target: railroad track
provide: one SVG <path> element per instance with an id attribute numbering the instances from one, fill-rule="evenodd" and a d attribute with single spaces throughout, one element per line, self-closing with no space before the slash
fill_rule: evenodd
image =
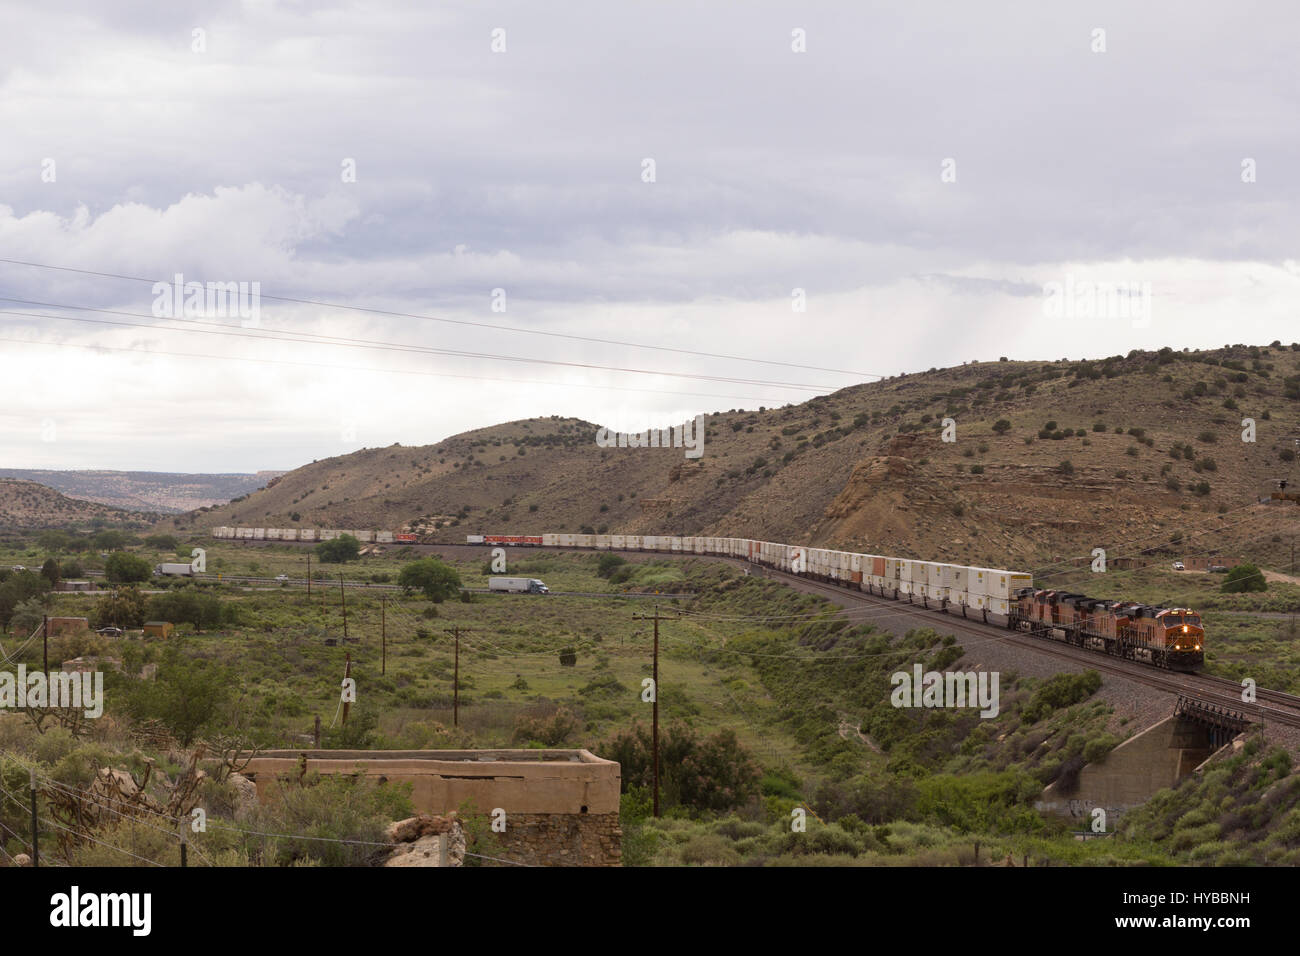
<path id="1" fill-rule="evenodd" d="M 1241 701 L 1241 685 L 1227 678 L 1211 675 L 1166 672 L 1144 665 L 1113 658 L 1101 652 L 1074 646 L 985 623 L 831 584 L 770 568 L 762 568 L 763 575 L 773 579 L 796 582 L 812 590 L 844 597 L 853 603 L 914 614 L 918 624 L 941 619 L 954 631 L 1044 652 L 1077 662 L 1099 672 L 1113 674 L 1174 695 L 1195 697 L 1241 713 L 1250 719 L 1262 722 L 1268 720 L 1300 729 L 1300 696 L 1262 688 L 1257 689 L 1255 703 Z M 749 562 L 720 558 L 743 566 Z"/>
<path id="2" fill-rule="evenodd" d="M 1176 673 L 1111 657 L 1099 651 L 1078 647 L 931 609 L 816 580 L 752 563 L 744 559 L 719 555 L 677 554 L 609 549 L 601 552 L 644 557 L 692 557 L 719 561 L 750 569 L 764 576 L 794 584 L 807 591 L 834 595 L 855 604 L 880 608 L 898 614 L 915 614 L 918 621 L 944 620 L 952 630 L 1052 655 L 1171 694 L 1196 697 L 1239 712 L 1254 720 L 1272 720 L 1280 724 L 1300 728 L 1300 696 L 1263 688 L 1256 688 L 1256 702 L 1248 703 L 1241 701 L 1241 685 L 1229 679 L 1212 675 Z M 484 546 L 448 543 L 407 545 L 416 553 L 481 553 Z M 594 548 L 541 548 L 521 549 L 525 551 L 563 551 L 594 553 Z M 684 595 L 655 595 L 660 598 L 688 597 Z M 302 542 L 278 542 L 303 546 Z"/>

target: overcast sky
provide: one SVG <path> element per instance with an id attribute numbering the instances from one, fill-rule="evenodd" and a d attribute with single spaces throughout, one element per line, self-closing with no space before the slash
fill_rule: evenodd
<path id="1" fill-rule="evenodd" d="M 0 462 L 9 467 L 229 472 L 287 468 L 361 447 L 429 443 L 466 429 L 534 415 L 569 414 L 627 431 L 736 407 L 774 406 L 881 376 L 980 359 L 1106 356 L 1134 349 L 1300 340 L 1297 251 L 1300 132 L 1294 45 L 1300 13 L 1289 2 L 1019 3 L 518 2 L 2 2 L 0 12 L 0 258 L 151 280 L 147 282 L 0 262 L 0 297 L 0 323 Z M 256 321 L 233 314 L 158 319 L 153 279 L 259 284 Z M 1085 305 L 1096 283 L 1129 287 L 1130 314 Z M 478 327 L 474 323 L 682 350 L 667 351 Z M 399 316 L 275 300 L 274 296 L 407 314 Z M 392 344 L 474 353 L 462 356 L 394 350 Z"/>

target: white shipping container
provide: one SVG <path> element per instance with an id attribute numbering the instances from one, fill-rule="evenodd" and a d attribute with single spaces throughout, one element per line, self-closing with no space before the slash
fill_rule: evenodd
<path id="1" fill-rule="evenodd" d="M 597 550 L 608 550 L 610 547 L 611 536 L 607 534 L 599 534 L 594 537 L 594 545 Z"/>
<path id="2" fill-rule="evenodd" d="M 253 536 L 254 540 L 265 540 L 265 536 L 266 528 L 255 528 L 253 531 Z"/>
<path id="3" fill-rule="evenodd" d="M 319 538 L 317 529 L 301 529 L 299 532 L 299 540 L 308 542 L 313 541 L 317 541 Z"/>
<path id="4" fill-rule="evenodd" d="M 992 598 L 1008 599 L 1014 594 L 1015 590 L 1019 588 L 1032 586 L 1032 576 L 1022 572 L 1016 572 L 999 569 L 979 569 L 982 574 L 983 592 Z"/>
<path id="5" fill-rule="evenodd" d="M 376 534 L 376 543 L 393 543 L 393 532 L 384 530 L 386 531 L 378 531 Z"/>

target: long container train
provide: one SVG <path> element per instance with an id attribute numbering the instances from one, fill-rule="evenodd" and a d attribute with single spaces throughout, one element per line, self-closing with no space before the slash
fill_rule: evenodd
<path id="1" fill-rule="evenodd" d="M 1030 573 L 824 549 L 754 540 L 705 536 L 546 534 L 538 535 L 467 535 L 467 544 L 631 550 L 735 557 L 776 569 L 945 612 L 975 613 L 986 622 L 991 614 L 1006 627 L 1168 669 L 1194 671 L 1204 663 L 1204 633 L 1199 614 L 1185 608 L 1156 607 L 1135 602 L 1097 599 L 1063 591 L 1034 589 Z"/>
<path id="2" fill-rule="evenodd" d="M 267 541 L 314 542 L 331 540 L 345 534 L 354 536 L 363 543 L 418 543 L 417 534 L 379 530 L 280 529 L 264 528 L 230 527 L 222 526 L 213 529 L 213 537 L 220 539 Z"/>
<path id="3" fill-rule="evenodd" d="M 549 533 L 537 535 L 468 534 L 467 545 L 649 551 L 666 554 L 724 556 L 944 612 L 978 616 L 1030 634 L 1169 669 L 1187 671 L 1199 670 L 1204 658 L 1204 629 L 1199 614 L 1186 608 L 1152 606 L 1130 601 L 1097 599 L 1065 591 L 1034 589 L 1030 573 L 815 548 L 749 539 L 702 536 Z M 402 532 L 218 527 L 212 532 L 216 538 L 265 541 L 324 541 L 349 533 L 366 543 L 417 543 L 418 535 Z"/>

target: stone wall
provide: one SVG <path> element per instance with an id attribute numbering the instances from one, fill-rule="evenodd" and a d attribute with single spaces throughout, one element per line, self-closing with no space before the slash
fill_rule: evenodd
<path id="1" fill-rule="evenodd" d="M 612 866 L 621 864 L 621 830 L 618 813 L 589 814 L 516 814 L 507 816 L 505 832 L 494 834 L 499 843 L 501 857 L 515 862 L 546 866 Z"/>

